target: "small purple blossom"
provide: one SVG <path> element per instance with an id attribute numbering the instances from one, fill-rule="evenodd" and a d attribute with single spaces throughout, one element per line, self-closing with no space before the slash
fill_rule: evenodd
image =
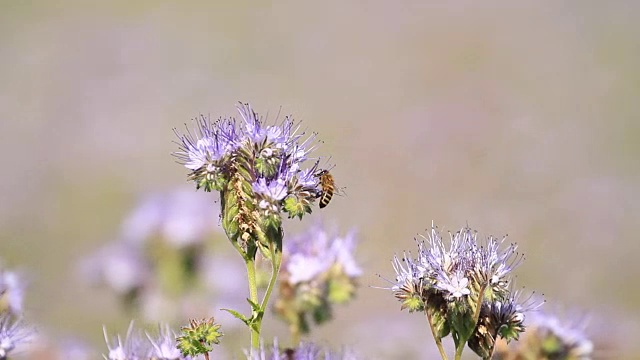
<path id="1" fill-rule="evenodd" d="M 470 281 L 465 277 L 463 273 L 459 272 L 456 272 L 450 276 L 443 274 L 442 273 L 435 286 L 435 287 L 443 291 L 453 298 L 461 298 L 462 296 L 469 295 L 471 291 L 467 288 Z"/>
<path id="2" fill-rule="evenodd" d="M 187 129 L 186 134 L 181 135 L 175 130 L 176 134 L 180 140 L 180 150 L 173 154 L 190 170 L 196 170 L 204 167 L 211 171 L 217 168 L 222 157 L 229 151 L 231 151 L 239 145 L 239 139 L 233 122 L 220 120 L 212 123 L 209 118 L 203 116 L 194 120 L 196 127 L 193 134 Z"/>
<path id="3" fill-rule="evenodd" d="M 275 201 L 279 201 L 283 199 L 287 196 L 287 188 L 286 184 L 284 180 L 279 179 L 272 181 L 267 182 L 267 180 L 263 178 L 259 178 L 253 185 L 254 192 L 263 195 L 269 199 Z"/>

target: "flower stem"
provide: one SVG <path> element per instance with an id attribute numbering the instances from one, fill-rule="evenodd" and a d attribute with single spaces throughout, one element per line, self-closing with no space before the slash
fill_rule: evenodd
<path id="1" fill-rule="evenodd" d="M 476 304 L 476 308 L 475 312 L 473 316 L 473 323 L 477 325 L 479 317 L 481 311 L 482 303 L 484 298 L 485 290 L 487 285 L 485 285 L 480 289 L 478 300 Z"/>
<path id="2" fill-rule="evenodd" d="M 481 313 L 482 302 L 483 302 L 486 285 L 484 285 L 480 289 L 475 311 L 473 315 L 473 323 L 477 325 L 480 313 Z M 466 344 L 468 337 L 463 339 L 457 339 L 460 340 L 456 342 L 456 347 L 455 360 L 461 359 L 462 353 Z"/>
<path id="3" fill-rule="evenodd" d="M 263 312 L 265 311 L 270 297 L 273 289 L 277 280 L 280 268 L 282 257 L 282 252 L 275 249 L 271 246 L 270 250 L 272 258 L 272 272 L 270 280 L 264 296 L 260 307 Z"/>
<path id="4" fill-rule="evenodd" d="M 249 286 L 250 296 L 250 300 L 257 305 L 258 301 L 258 296 L 256 276 L 255 261 L 252 257 L 246 257 L 245 260 L 247 271 Z M 251 346 L 252 350 L 259 348 L 260 334 L 260 330 L 261 320 L 259 319 L 255 327 L 250 327 L 251 333 Z"/>
<path id="5" fill-rule="evenodd" d="M 460 342 L 458 345 L 457 349 L 456 347 L 455 360 L 460 360 L 466 343 L 464 342 Z"/>
<path id="6" fill-rule="evenodd" d="M 436 335 L 436 332 L 431 319 L 431 316 L 428 311 L 425 307 L 425 311 L 428 322 L 434 338 L 434 340 L 440 353 L 442 359 L 444 360 L 448 360 L 448 358 L 442 344 L 442 339 Z"/>

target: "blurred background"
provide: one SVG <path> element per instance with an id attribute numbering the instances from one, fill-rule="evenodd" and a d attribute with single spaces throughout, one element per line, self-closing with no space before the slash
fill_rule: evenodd
<path id="1" fill-rule="evenodd" d="M 640 105 L 640 43 L 639 2 L 627 1 L 426 2 L 422 1 L 313 2 L 281 1 L 270 4 L 238 1 L 225 5 L 204 1 L 177 3 L 162 1 L 114 2 L 51 1 L 35 3 L 4 0 L 0 14 L 0 146 L 3 174 L 0 178 L 0 260 L 4 266 L 20 270 L 29 281 L 24 303 L 26 317 L 54 342 L 73 338 L 95 349 L 97 358 L 106 350 L 101 327 L 124 334 L 131 318 L 109 290 L 87 286 L 78 275 L 79 262 L 118 235 L 123 220 L 145 194 L 170 190 L 185 184 L 187 171 L 169 155 L 178 148 L 172 130 L 199 115 L 236 116 L 236 101 L 250 102 L 256 111 L 271 118 L 291 114 L 324 142 L 316 154 L 332 157 L 337 185 L 346 187 L 346 196 L 334 198 L 330 206 L 303 219 L 286 221 L 285 231 L 299 231 L 319 217 L 343 230 L 358 229 L 357 257 L 364 271 L 357 300 L 337 310 L 336 320 L 312 333 L 313 340 L 336 347 L 348 345 L 371 359 L 428 358 L 435 348 L 422 316 L 401 311 L 391 292 L 369 287 L 388 285 L 375 274 L 394 278 L 390 261 L 394 254 L 415 248 L 413 237 L 435 223 L 443 230 L 456 230 L 467 224 L 484 235 L 509 236 L 527 256 L 517 273 L 519 285 L 546 295 L 547 303 L 591 313 L 593 338 L 606 349 L 599 358 L 634 359 L 640 350 L 640 303 L 637 223 L 640 215 Z M 284 327 L 272 319 L 265 324 L 267 338 L 284 334 Z"/>

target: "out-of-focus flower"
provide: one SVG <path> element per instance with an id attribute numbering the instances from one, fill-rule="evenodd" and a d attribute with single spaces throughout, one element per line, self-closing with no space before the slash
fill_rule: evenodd
<path id="1" fill-rule="evenodd" d="M 21 315 L 23 310 L 24 295 L 26 287 L 26 284 L 22 276 L 16 272 L 7 270 L 0 267 L 0 312 L 7 311 L 14 315 Z"/>
<path id="2" fill-rule="evenodd" d="M 166 304 L 172 311 L 168 313 L 163 311 L 164 315 L 174 314 L 183 318 L 189 314 L 176 313 L 181 309 L 175 303 L 180 301 L 179 296 L 194 288 L 200 279 L 203 261 L 207 253 L 205 239 L 214 238 L 221 234 L 219 224 L 219 212 L 213 198 L 196 193 L 193 189 L 180 188 L 164 193 L 156 193 L 146 196 L 124 221 L 118 239 L 100 249 L 94 254 L 82 260 L 79 266 L 79 272 L 83 278 L 93 285 L 106 285 L 118 294 L 123 304 L 143 308 L 146 315 L 153 315 L 159 304 Z M 152 317 L 148 320 L 156 321 L 167 318 Z M 146 303 L 149 299 L 152 303 Z"/>
<path id="3" fill-rule="evenodd" d="M 8 358 L 11 353 L 15 353 L 17 349 L 29 341 L 33 335 L 33 331 L 27 328 L 22 322 L 20 318 L 16 319 L 13 315 L 5 311 L 0 313 L 0 360 L 4 360 Z"/>
<path id="4" fill-rule="evenodd" d="M 145 196 L 123 223 L 121 236 L 125 241 L 144 242 L 156 237 L 174 247 L 179 248 L 200 244 L 218 228 L 219 211 L 213 199 L 186 188 L 179 188 L 165 193 L 155 193 Z"/>
<path id="5" fill-rule="evenodd" d="M 130 296 L 137 292 L 147 285 L 151 277 L 151 267 L 148 261 L 144 257 L 142 250 L 138 245 L 122 241 L 109 244 L 105 247 L 99 250 L 96 254 L 85 259 L 81 262 L 79 270 L 86 280 L 93 284 L 105 284 L 122 296 Z"/>
<path id="6" fill-rule="evenodd" d="M 147 341 L 144 340 L 139 331 L 134 330 L 133 322 L 131 322 L 124 340 L 119 335 L 110 341 L 108 337 L 106 327 L 103 327 L 103 331 L 108 350 L 108 354 L 102 356 L 107 360 L 143 360 L 150 359 L 151 349 L 151 344 Z"/>
<path id="7" fill-rule="evenodd" d="M 181 353 L 177 346 L 176 333 L 171 330 L 168 324 L 158 326 L 158 334 L 152 337 L 148 332 L 146 335 L 152 346 L 151 351 L 151 359 L 168 360 L 180 359 L 182 354 Z"/>
<path id="8" fill-rule="evenodd" d="M 261 341 L 260 348 L 250 352 L 245 350 L 245 354 L 248 360 L 281 360 L 285 359 L 298 360 L 354 360 L 358 359 L 355 353 L 350 350 L 346 349 L 338 352 L 323 348 L 315 344 L 308 342 L 300 342 L 296 348 L 280 349 L 277 339 L 274 339 L 273 345 L 267 346 Z"/>
<path id="9" fill-rule="evenodd" d="M 594 356 L 594 344 L 586 333 L 587 323 L 585 316 L 574 316 L 570 314 L 558 315 L 543 311 L 535 311 L 527 314 L 527 330 L 521 340 L 510 345 L 500 344 L 496 351 L 496 355 L 503 358 L 546 359 L 587 360 Z"/>
<path id="10" fill-rule="evenodd" d="M 303 233 L 290 237 L 285 243 L 284 258 L 281 270 L 280 287 L 274 309 L 277 314 L 288 323 L 295 339 L 298 333 L 307 333 L 310 329 L 310 319 L 319 324 L 331 319 L 332 304 L 345 303 L 354 297 L 358 278 L 362 272 L 356 263 L 353 256 L 355 245 L 355 235 L 353 231 L 344 236 L 339 236 L 333 232 L 328 231 L 320 224 L 316 224 Z"/>
<path id="11" fill-rule="evenodd" d="M 402 258 L 395 256 L 392 263 L 397 277 L 390 288 L 396 297 L 402 304 L 401 308 L 411 311 L 425 311 L 437 344 L 441 346 L 440 339 L 452 333 L 460 350 L 466 341 L 470 348 L 483 358 L 490 357 L 494 350 L 496 338 L 518 339 L 519 334 L 524 331 L 524 312 L 532 309 L 536 309 L 542 304 L 530 298 L 522 298 L 519 293 L 512 291 L 511 272 L 522 263 L 523 256 L 517 252 L 517 246 L 513 243 L 503 247 L 504 240 L 491 237 L 480 240 L 475 232 L 466 227 L 452 235 L 447 245 L 434 225 L 430 234 L 418 242 L 418 253 L 416 259 L 406 252 Z"/>

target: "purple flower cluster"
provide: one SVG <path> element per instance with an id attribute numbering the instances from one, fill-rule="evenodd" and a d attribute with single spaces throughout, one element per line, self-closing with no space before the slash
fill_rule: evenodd
<path id="1" fill-rule="evenodd" d="M 278 125 L 266 125 L 249 104 L 242 104 L 237 107 L 243 121 L 238 122 L 233 118 L 223 118 L 213 121 L 203 116 L 194 120 L 196 125 L 193 131 L 187 129 L 185 135 L 175 131 L 179 139 L 179 150 L 173 154 L 190 171 L 188 179 L 195 182 L 197 188 L 202 188 L 206 191 L 225 191 L 238 185 L 231 180 L 238 176 L 249 184 L 249 188 L 241 190 L 252 192 L 249 197 L 256 200 L 256 207 L 268 214 L 277 213 L 283 208 L 288 212 L 290 217 L 300 217 L 311 211 L 310 206 L 321 191 L 316 177 L 318 161 L 310 168 L 302 168 L 314 148 L 315 133 L 307 136 L 300 129 L 300 124 L 287 117 Z"/>
<path id="2" fill-rule="evenodd" d="M 403 257 L 394 256 L 393 265 L 396 275 L 396 282 L 391 288 L 400 300 L 406 300 L 408 295 L 411 299 L 416 291 L 426 290 L 440 294 L 447 301 L 455 301 L 463 299 L 481 288 L 488 293 L 482 295 L 489 300 L 495 298 L 503 300 L 508 299 L 510 292 L 508 275 L 520 265 L 524 257 L 516 251 L 518 246 L 512 243 L 501 249 L 506 238 L 500 239 L 489 237 L 484 240 L 479 240 L 476 232 L 468 228 L 464 228 L 454 234 L 450 234 L 448 247 L 436 227 L 432 227 L 430 234 L 418 242 L 418 255 L 413 259 L 410 253 L 405 253 Z M 410 302 L 406 304 L 410 311 L 423 310 L 421 306 L 413 307 Z"/>
<path id="3" fill-rule="evenodd" d="M 430 234 L 418 242 L 418 254 L 414 259 L 409 252 L 401 258 L 395 256 L 392 263 L 397 276 L 390 289 L 394 292 L 396 298 L 402 302 L 402 308 L 411 311 L 425 311 L 437 344 L 441 348 L 440 339 L 451 334 L 457 347 L 456 351 L 461 352 L 465 342 L 477 354 L 484 358 L 490 357 L 494 350 L 496 340 L 501 337 L 507 340 L 516 339 L 524 329 L 523 321 L 525 311 L 536 309 L 542 304 L 531 297 L 522 298 L 519 291 L 512 291 L 513 286 L 510 275 L 522 262 L 525 257 L 517 252 L 517 245 L 512 243 L 504 246 L 505 240 L 492 237 L 478 239 L 478 234 L 467 227 L 451 235 L 446 243 L 433 225 Z"/>

